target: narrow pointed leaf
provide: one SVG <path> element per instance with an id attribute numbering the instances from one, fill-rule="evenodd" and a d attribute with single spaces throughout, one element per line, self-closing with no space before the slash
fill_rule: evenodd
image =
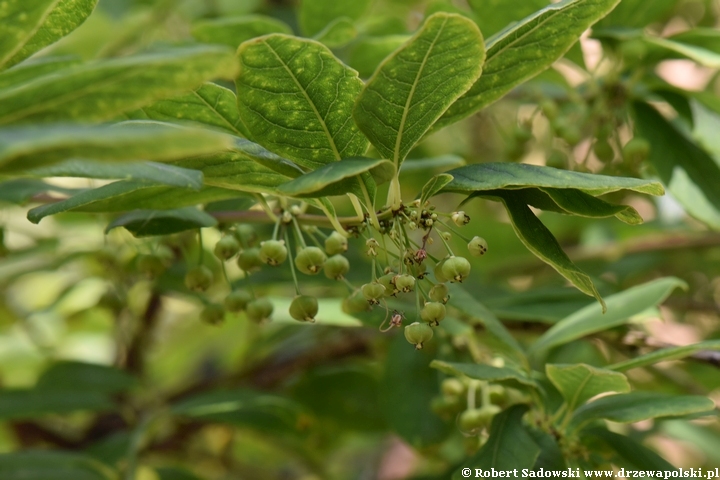
<path id="1" fill-rule="evenodd" d="M 64 68 L 79 64 L 82 60 L 76 56 L 69 55 L 67 56 L 58 56 L 40 57 L 36 59 L 27 60 L 16 66 L 0 73 L 0 89 L 10 88 L 19 86 L 34 79 L 51 73 Z"/>
<path id="2" fill-rule="evenodd" d="M 18 178 L 0 182 L 0 202 L 6 202 L 19 205 L 23 205 L 30 201 L 32 197 L 39 194 L 49 192 L 55 192 L 67 194 L 73 194 L 74 190 L 56 186 L 34 178 Z"/>
<path id="3" fill-rule="evenodd" d="M 356 72 L 340 62 L 328 48 L 317 42 L 278 34 L 274 34 L 246 42 L 239 48 L 240 72 L 236 80 L 240 116 L 248 128 L 252 139 L 266 148 L 307 168 L 313 169 L 344 158 L 362 156 L 367 148 L 368 143 L 351 119 L 352 104 L 363 85 Z"/>
<path id="4" fill-rule="evenodd" d="M 490 365 L 466 363 L 456 363 L 433 360 L 429 366 L 446 374 L 456 376 L 465 376 L 472 379 L 487 381 L 493 383 L 508 383 L 516 387 L 520 385 L 537 387 L 537 383 L 523 372 L 513 368 L 505 367 L 495 367 Z"/>
<path id="5" fill-rule="evenodd" d="M 423 206 L 427 200 L 436 194 L 440 191 L 449 183 L 453 180 L 453 176 L 445 173 L 444 173 L 433 176 L 424 186 L 421 191 L 420 202 Z"/>
<path id="6" fill-rule="evenodd" d="M 549 379 L 558 390 L 565 400 L 568 411 L 573 411 L 588 400 L 599 394 L 608 392 L 623 393 L 630 391 L 630 385 L 627 379 L 623 374 L 609 370 L 602 369 L 579 363 L 572 365 L 546 365 L 546 373 Z"/>
<path id="7" fill-rule="evenodd" d="M 720 340 L 710 340 L 690 345 L 665 348 L 621 362 L 616 363 L 605 368 L 622 372 L 632 369 L 651 365 L 660 362 L 683 359 L 705 351 L 720 351 Z"/>
<path id="8" fill-rule="evenodd" d="M 383 61 L 358 97 L 354 112 L 355 121 L 384 158 L 392 160 L 398 169 L 409 152 L 453 102 L 471 87 L 480 75 L 485 54 L 483 39 L 479 29 L 471 20 L 456 14 L 436 13 L 427 19 L 418 32 L 404 45 Z"/>
<path id="9" fill-rule="evenodd" d="M 112 394 L 129 390 L 137 385 L 136 379 L 125 371 L 110 366 L 72 361 L 61 361 L 54 364 L 41 374 L 35 388 L 46 391 L 79 391 L 96 392 Z"/>
<path id="10" fill-rule="evenodd" d="M 617 177 L 583 173 L 525 164 L 507 163 L 486 163 L 469 165 L 448 171 L 455 179 L 444 188 L 442 192 L 471 193 L 499 189 L 515 189 L 531 187 L 562 189 L 576 189 L 593 196 L 596 196 L 620 190 L 627 190 L 654 195 L 662 195 L 664 190 L 661 184 L 653 181 L 623 177 Z"/>
<path id="11" fill-rule="evenodd" d="M 236 71 L 236 62 L 230 50 L 225 47 L 200 45 L 173 49 L 120 58 L 94 61 L 60 70 L 52 74 L 40 77 L 22 87 L 0 91 L 0 126 L 15 123 L 42 122 L 46 123 L 71 120 L 92 121 L 110 120 L 125 112 L 132 111 L 164 98 L 169 98 L 198 87 L 209 80 L 221 77 L 232 78 Z"/>
<path id="12" fill-rule="evenodd" d="M 208 214 L 193 207 L 188 207 L 172 210 L 138 210 L 122 215 L 110 223 L 105 229 L 106 233 L 115 228 L 124 227 L 136 237 L 172 234 L 188 230 L 193 230 L 217 225 L 217 220 Z"/>
<path id="13" fill-rule="evenodd" d="M 335 162 L 303 175 L 279 187 L 278 191 L 283 194 L 295 197 L 344 195 L 351 192 L 362 198 L 363 192 L 357 176 L 366 172 L 373 172 L 373 176 L 386 179 L 392 178 L 394 171 L 392 163 L 384 160 L 364 158 L 351 158 Z M 375 194 L 374 190 L 368 194 L 373 198 Z"/>
<path id="14" fill-rule="evenodd" d="M 152 122 L 128 122 L 123 124 L 95 126 L 73 125 L 59 125 L 16 127 L 0 129 L 0 172 L 25 170 L 60 162 L 67 159 L 80 158 L 109 161 L 138 160 L 170 161 L 175 159 L 223 151 L 233 146 L 233 140 L 230 136 L 208 130 L 193 129 Z"/>
<path id="15" fill-rule="evenodd" d="M 583 433 L 602 439 L 607 446 L 612 449 L 622 458 L 636 469 L 642 469 L 672 472 L 676 468 L 656 453 L 630 437 L 610 431 L 604 428 L 597 428 Z"/>
<path id="16" fill-rule="evenodd" d="M 53 392 L 36 389 L 27 390 L 0 390 L 0 419 L 29 419 L 48 414 L 65 414 L 78 411 L 104 411 L 113 410 L 115 406 L 109 397 L 99 392 L 84 391 L 80 392 L 57 391 Z"/>
<path id="17" fill-rule="evenodd" d="M 252 15 L 234 16 L 200 21 L 194 24 L 191 31 L 193 37 L 201 42 L 221 44 L 237 49 L 241 43 L 254 38 L 274 33 L 292 34 L 291 28 L 283 22 L 274 18 L 263 15 Z"/>
<path id="18" fill-rule="evenodd" d="M 714 410 L 715 404 L 711 399 L 701 396 L 679 396 L 663 394 L 656 392 L 634 392 L 603 397 L 587 404 L 575 411 L 571 421 L 571 428 L 578 428 L 590 421 L 604 419 L 620 423 L 632 423 L 653 418 L 677 417 L 695 414 L 700 414 Z"/>
<path id="19" fill-rule="evenodd" d="M 651 36 L 647 36 L 643 39 L 651 45 L 664 49 L 690 59 L 704 66 L 715 69 L 720 68 L 720 53 L 715 52 L 696 46 L 687 44 L 677 41 Z"/>
<path id="20" fill-rule="evenodd" d="M 618 4 L 620 0 L 564 0 L 550 5 L 502 31 L 488 41 L 487 50 L 487 58 L 483 67 L 483 74 L 465 94 L 453 104 L 434 127 L 440 128 L 456 122 L 487 106 L 502 97 L 518 85 L 526 81 L 545 70 L 564 55 L 577 41 L 583 32 L 606 15 Z"/>
<path id="21" fill-rule="evenodd" d="M 131 119 L 149 119 L 159 121 L 178 122 L 198 124 L 205 127 L 217 128 L 245 138 L 249 137 L 249 132 L 239 115 L 236 96 L 231 90 L 212 83 L 206 83 L 199 88 L 189 93 L 156 102 L 128 115 Z"/>
<path id="22" fill-rule="evenodd" d="M 591 304 L 558 322 L 546 332 L 530 347 L 529 351 L 536 354 L 555 346 L 567 343 L 593 333 L 606 330 L 626 323 L 642 312 L 661 303 L 677 288 L 688 288 L 684 281 L 674 277 L 666 277 L 640 285 L 610 296 L 606 299 L 607 311 L 604 315 L 601 308 L 598 304 Z"/>
<path id="23" fill-rule="evenodd" d="M 307 36 L 315 36 L 328 27 L 332 23 L 338 19 L 345 17 L 351 21 L 358 20 L 367 11 L 371 4 L 371 0 L 358 0 L 351 2 L 337 2 L 333 0 L 303 0 L 300 4 L 298 15 L 298 20 L 302 33 Z"/>
<path id="24" fill-rule="evenodd" d="M 23 60 L 43 48 L 57 41 L 81 25 L 92 12 L 98 0 L 9 0 L 3 4 L 0 10 L 0 31 L 4 32 L 0 40 L 0 70 L 11 66 Z"/>

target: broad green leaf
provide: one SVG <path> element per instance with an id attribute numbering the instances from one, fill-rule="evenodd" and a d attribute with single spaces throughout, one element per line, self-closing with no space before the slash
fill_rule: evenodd
<path id="1" fill-rule="evenodd" d="M 343 158 L 363 156 L 369 144 L 351 119 L 352 104 L 363 85 L 356 72 L 341 63 L 328 48 L 317 42 L 278 34 L 274 34 L 246 42 L 239 48 L 240 72 L 236 79 L 239 112 L 254 140 L 270 150 L 312 170 Z"/>
<path id="2" fill-rule="evenodd" d="M 632 423 L 653 418 L 677 417 L 708 412 L 712 411 L 716 406 L 711 399 L 701 396 L 679 396 L 664 394 L 656 392 L 634 392 L 632 393 L 612 395 L 600 398 L 583 406 L 575 411 L 570 424 L 572 428 L 576 429 L 593 420 L 604 419 L 620 423 Z"/>
<path id="3" fill-rule="evenodd" d="M 353 114 L 355 121 L 383 157 L 392 160 L 398 170 L 409 152 L 453 102 L 471 87 L 480 75 L 485 54 L 483 38 L 478 28 L 471 20 L 456 14 L 437 13 L 428 18 L 416 34 L 404 45 L 383 61 L 366 85 L 356 102 Z"/>
<path id="4" fill-rule="evenodd" d="M 421 172 L 427 174 L 428 171 L 439 170 L 444 170 L 465 165 L 466 161 L 460 156 L 450 154 L 436 157 L 417 159 L 407 159 L 407 161 L 402 164 L 400 171 L 400 175 L 410 175 Z"/>
<path id="5" fill-rule="evenodd" d="M 548 0 L 527 0 L 520 2 L 513 3 L 510 9 L 506 0 L 468 0 L 468 3 L 472 10 L 476 13 L 475 18 L 483 34 L 488 38 L 493 35 L 512 24 L 519 21 L 552 3 Z"/>
<path id="6" fill-rule="evenodd" d="M 383 60 L 393 52 L 407 42 L 410 36 L 402 34 L 397 34 L 378 37 L 362 37 L 352 44 L 349 55 L 348 62 L 350 66 L 357 70 L 361 78 L 368 78 L 372 75 Z"/>
<path id="7" fill-rule="evenodd" d="M 384 160 L 364 158 L 348 158 L 337 162 L 331 163 L 295 179 L 278 187 L 278 191 L 284 195 L 301 198 L 306 196 L 315 197 L 323 196 L 344 195 L 351 192 L 362 198 L 364 197 L 362 186 L 357 176 L 366 172 L 371 172 L 373 176 L 387 181 L 394 175 L 394 166 L 389 162 Z M 370 198 L 374 198 L 375 194 L 374 188 L 369 194 Z"/>
<path id="8" fill-rule="evenodd" d="M 253 391 L 246 389 L 237 389 L 233 390 L 219 390 L 198 394 L 182 401 L 172 407 L 172 413 L 180 416 L 254 428 L 265 431 L 281 432 L 285 431 L 290 432 L 297 431 L 300 416 L 304 413 L 302 407 L 293 401 L 281 396 Z"/>
<path id="9" fill-rule="evenodd" d="M 330 48 L 338 48 L 348 44 L 350 42 L 357 37 L 358 32 L 352 20 L 347 17 L 341 17 L 334 20 L 330 23 L 322 30 L 316 34 L 313 38 L 323 44 Z"/>
<path id="10" fill-rule="evenodd" d="M 513 336 L 505 327 L 494 315 L 490 310 L 489 310 L 464 288 L 456 284 L 450 284 L 449 288 L 451 296 L 450 305 L 462 312 L 470 317 L 473 323 L 479 323 L 485 327 L 488 331 L 519 357 L 524 359 L 524 350 Z"/>
<path id="11" fill-rule="evenodd" d="M 252 14 L 234 17 L 224 17 L 196 22 L 193 26 L 191 32 L 194 38 L 201 42 L 221 44 L 237 49 L 241 43 L 254 38 L 274 33 L 292 34 L 291 28 L 283 22 L 274 18 L 263 15 Z"/>
<path id="12" fill-rule="evenodd" d="M 666 16 L 671 13 L 676 4 L 676 0 L 653 0 L 651 3 L 643 0 L 622 0 L 618 6 L 608 15 L 598 23 L 598 27 L 644 28 L 652 23 L 662 19 Z"/>
<path id="13" fill-rule="evenodd" d="M 623 177 L 616 177 L 583 173 L 533 165 L 512 163 L 485 163 L 468 165 L 448 171 L 455 179 L 442 191 L 468 194 L 490 190 L 503 189 L 512 190 L 533 187 L 537 187 L 545 189 L 576 189 L 593 196 L 596 196 L 620 190 L 627 190 L 654 195 L 662 195 L 664 191 L 661 184 L 653 181 Z"/>
<path id="14" fill-rule="evenodd" d="M 513 368 L 505 367 L 495 367 L 490 365 L 466 363 L 454 363 L 434 360 L 430 363 L 430 367 L 437 369 L 449 375 L 458 376 L 465 376 L 472 379 L 487 381 L 491 383 L 508 383 L 513 386 L 528 386 L 537 387 L 537 383 L 521 371 Z"/>
<path id="15" fill-rule="evenodd" d="M 189 123 L 221 129 L 230 133 L 244 137 L 249 137 L 249 132 L 239 115 L 236 96 L 231 90 L 212 83 L 206 83 L 194 91 L 176 97 L 165 99 L 144 107 L 128 116 L 134 119 L 148 119 L 160 121 Z"/>
<path id="16" fill-rule="evenodd" d="M 643 39 L 651 45 L 665 49 L 690 59 L 704 66 L 715 69 L 720 68 L 720 54 L 697 46 L 685 44 L 677 41 L 651 36 L 647 36 Z"/>
<path id="17" fill-rule="evenodd" d="M 716 53 L 720 53 L 720 33 L 716 28 L 700 27 L 696 27 L 674 35 L 669 38 L 670 40 L 702 48 Z"/>
<path id="18" fill-rule="evenodd" d="M 237 64 L 230 50 L 225 47 L 200 45 L 106 60 L 99 60 L 66 68 L 38 78 L 20 87 L 0 91 L 0 125 L 19 123 L 40 122 L 46 123 L 72 120 L 93 121 L 112 120 L 122 113 L 132 111 L 164 98 L 169 98 L 198 87 L 207 81 L 218 77 L 231 78 L 235 75 Z"/>
<path id="19" fill-rule="evenodd" d="M 352 21 L 357 20 L 367 11 L 371 4 L 371 0 L 360 0 L 349 2 L 338 2 L 331 0 L 302 0 L 298 13 L 298 19 L 302 33 L 307 36 L 316 36 L 324 29 L 334 21 L 342 17 L 346 17 Z"/>
<path id="20" fill-rule="evenodd" d="M 55 192 L 67 194 L 71 194 L 75 192 L 74 190 L 56 186 L 46 183 L 42 180 L 29 178 L 19 178 L 17 179 L 0 182 L 0 202 L 6 202 L 19 205 L 23 205 L 36 195 L 48 192 Z"/>
<path id="21" fill-rule="evenodd" d="M 467 477 L 461 473 L 463 468 L 470 468 L 474 476 L 475 468 L 487 471 L 493 469 L 497 471 L 518 469 L 519 471 L 532 468 L 540 453 L 540 448 L 535 442 L 523 423 L 522 419 L 529 408 L 525 405 L 514 405 L 493 418 L 488 439 L 481 449 L 472 457 L 462 464 L 462 468 L 455 472 L 451 480 L 460 480 Z"/>
<path id="22" fill-rule="evenodd" d="M 67 452 L 51 451 L 25 451 L 19 452 L 0 454 L 0 477 L 4 480 L 114 480 L 118 477 L 108 467 L 89 457 Z"/>
<path id="23" fill-rule="evenodd" d="M 602 218 L 614 216 L 625 223 L 632 225 L 642 224 L 643 219 L 633 207 L 622 205 L 613 205 L 601 199 L 596 198 L 582 191 L 573 189 L 564 189 L 542 188 L 540 190 L 549 196 L 552 201 L 562 210 L 560 213 L 566 213 L 579 216 L 594 218 Z"/>
<path id="24" fill-rule="evenodd" d="M 604 428 L 597 428 L 584 432 L 584 434 L 600 438 L 606 445 L 612 449 L 623 459 L 635 468 L 659 471 L 670 471 L 675 470 L 675 467 L 653 451 L 634 440 L 628 436 L 612 432 Z"/>
<path id="25" fill-rule="evenodd" d="M 81 25 L 92 12 L 98 0 L 7 0 L 0 7 L 0 31 L 4 32 L 0 40 L 0 69 L 9 67 L 23 60 L 43 48 L 57 41 Z"/>
<path id="26" fill-rule="evenodd" d="M 43 373 L 34 388 L 45 391 L 64 391 L 68 392 L 77 391 L 85 392 L 118 393 L 131 389 L 137 384 L 136 379 L 126 372 L 113 367 L 102 365 L 70 361 L 61 361 L 54 364 Z"/>
<path id="27" fill-rule="evenodd" d="M 233 190 L 214 187 L 206 187 L 200 190 L 186 189 L 135 181 L 119 181 L 100 187 L 80 192 L 64 200 L 33 208 L 28 212 L 27 217 L 31 222 L 36 223 L 48 216 L 70 211 L 103 213 L 108 212 L 125 212 L 138 209 L 166 210 L 231 198 L 237 195 Z"/>
<path id="28" fill-rule="evenodd" d="M 30 169 L 55 163 L 73 158 L 120 161 L 141 159 L 145 160 L 166 161 L 192 156 L 224 151 L 233 146 L 233 140 L 230 136 L 207 130 L 187 128 L 153 122 L 127 122 L 122 124 L 94 126 L 74 125 L 53 125 L 4 128 L 0 130 L 0 172 L 10 172 Z"/>
<path id="29" fill-rule="evenodd" d="M 625 324 L 638 314 L 661 303 L 677 288 L 688 288 L 684 281 L 674 277 L 666 277 L 649 282 L 610 296 L 606 299 L 607 311 L 604 315 L 599 304 L 591 304 L 560 321 L 552 327 L 530 346 L 529 351 L 535 354 L 539 353 L 559 345 L 571 342 L 587 335 Z"/>
<path id="30" fill-rule="evenodd" d="M 424 205 L 427 200 L 436 194 L 440 191 L 449 183 L 453 180 L 453 176 L 445 173 L 441 173 L 432 177 L 423 187 L 421 191 L 420 200 L 421 205 Z"/>
<path id="31" fill-rule="evenodd" d="M 292 178 L 298 177 L 304 173 L 302 169 L 292 162 L 269 151 L 257 144 L 243 139 L 237 139 L 233 148 L 233 153 L 242 157 L 253 161 L 273 171 Z"/>
<path id="32" fill-rule="evenodd" d="M 596 395 L 608 392 L 625 393 L 630 391 L 630 385 L 627 379 L 623 374 L 609 370 L 593 367 L 582 363 L 570 365 L 550 364 L 546 365 L 546 372 L 547 376 L 563 397 L 567 406 L 567 411 L 572 411 Z"/>
<path id="33" fill-rule="evenodd" d="M 720 165 L 704 150 L 669 122 L 653 107 L 644 103 L 634 103 L 633 108 L 636 128 L 639 135 L 649 140 L 652 146 L 650 153 L 649 160 L 668 189 L 689 214 L 716 229 L 720 229 L 720 191 L 717 187 L 720 182 Z"/>
<path id="34" fill-rule="evenodd" d="M 428 366 L 435 355 L 435 342 L 428 342 L 420 352 L 411 347 L 402 335 L 395 335 L 389 346 L 388 353 L 385 360 L 384 376 L 381 382 L 380 399 L 382 412 L 391 428 L 410 445 L 416 448 L 422 448 L 440 444 L 446 437 L 449 431 L 449 425 L 442 421 L 432 410 L 430 406 L 431 400 L 440 393 L 438 377 Z"/>
<path id="35" fill-rule="evenodd" d="M 499 33 L 488 41 L 487 56 L 483 68 L 483 74 L 466 93 L 453 104 L 436 124 L 434 128 L 440 128 L 456 122 L 489 105 L 502 97 L 518 85 L 526 81 L 545 70 L 564 55 L 580 37 L 583 32 L 613 9 L 621 0 L 563 0 L 533 14 Z"/>
<path id="36" fill-rule="evenodd" d="M 30 419 L 49 414 L 65 414 L 78 411 L 105 411 L 112 410 L 116 407 L 109 398 L 100 392 L 88 391 L 48 391 L 38 388 L 26 390 L 0 390 L 0 419 L 6 420 L 11 419 Z"/>
<path id="37" fill-rule="evenodd" d="M 215 226 L 218 222 L 214 217 L 193 207 L 187 207 L 171 210 L 136 210 L 123 215 L 112 221 L 105 229 L 106 233 L 115 228 L 124 227 L 136 237 L 160 235 L 166 235 L 183 231 Z"/>
<path id="38" fill-rule="evenodd" d="M 0 72 L 0 89 L 4 89 L 13 87 L 17 87 L 36 78 L 52 73 L 56 71 L 70 66 L 80 64 L 81 58 L 74 56 L 49 56 L 25 61 L 18 65 L 6 71 Z"/>
<path id="39" fill-rule="evenodd" d="M 514 231 L 523 244 L 535 255 L 553 268 L 585 294 L 595 297 L 598 301 L 603 311 L 605 310 L 605 304 L 590 277 L 576 266 L 569 258 L 552 234 L 521 199 L 517 199 L 512 192 L 499 192 L 495 195 L 504 205 L 510 217 Z"/>
<path id="40" fill-rule="evenodd" d="M 123 179 L 199 190 L 203 185 L 203 174 L 196 170 L 182 168 L 164 163 L 150 162 L 134 162 L 110 163 L 91 160 L 68 160 L 46 167 L 42 167 L 21 173 L 37 177 L 71 177 L 105 179 Z"/>
<path id="41" fill-rule="evenodd" d="M 623 372 L 632 369 L 652 365 L 659 362 L 683 359 L 704 351 L 720 351 L 720 340 L 710 340 L 690 345 L 665 348 L 621 362 L 605 367 L 608 369 Z"/>

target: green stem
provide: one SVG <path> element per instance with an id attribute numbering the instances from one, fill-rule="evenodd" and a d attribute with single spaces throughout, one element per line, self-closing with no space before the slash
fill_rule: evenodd
<path id="1" fill-rule="evenodd" d="M 303 237 L 302 232 L 296 218 L 293 215 L 292 220 L 294 227 L 294 231 L 299 244 L 304 248 L 307 247 L 307 246 Z"/>
<path id="2" fill-rule="evenodd" d="M 258 200 L 258 201 L 262 208 L 270 219 L 274 222 L 278 222 L 278 217 L 274 214 L 272 210 L 269 206 L 265 198 L 262 194 L 256 194 L 255 196 Z"/>
<path id="3" fill-rule="evenodd" d="M 289 236 L 287 228 L 284 233 L 286 243 L 288 252 L 288 264 L 289 262 L 295 289 L 297 295 L 300 295 L 300 292 L 294 264 L 294 260 L 292 254 L 292 250 L 290 247 L 290 241 Z"/>
<path id="4" fill-rule="evenodd" d="M 448 224 L 440 220 L 436 221 L 442 224 L 442 225 L 450 230 L 455 234 L 459 236 L 462 239 L 467 242 L 470 242 L 471 240 L 458 231 Z"/>
<path id="5" fill-rule="evenodd" d="M 440 239 L 444 245 L 449 254 L 449 255 L 454 256 L 454 254 L 452 250 L 447 242 L 443 237 L 442 233 L 445 233 L 440 231 L 436 228 L 436 230 Z"/>
<path id="6" fill-rule="evenodd" d="M 374 201 L 370 197 L 369 193 L 365 184 L 363 180 L 358 175 L 358 180 L 360 184 L 366 203 L 366 207 L 369 213 L 374 227 L 378 230 L 380 229 L 380 225 L 375 210 Z"/>
<path id="7" fill-rule="evenodd" d="M 202 230 L 198 228 L 198 234 L 199 252 L 198 265 L 203 265 L 204 255 L 204 250 L 203 241 Z"/>

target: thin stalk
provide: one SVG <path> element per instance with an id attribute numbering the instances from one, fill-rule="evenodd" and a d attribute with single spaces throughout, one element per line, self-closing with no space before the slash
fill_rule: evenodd
<path id="1" fill-rule="evenodd" d="M 347 193 L 348 197 L 349 198 L 357 216 L 357 221 L 362 223 L 365 219 L 365 215 L 363 211 L 362 206 L 360 201 L 356 195 L 351 193 Z M 364 184 L 360 178 L 359 180 L 360 184 L 364 186 Z"/>
<path id="2" fill-rule="evenodd" d="M 435 230 L 438 231 L 438 235 L 445 247 L 448 252 L 451 256 L 454 256 L 454 254 L 452 250 L 447 242 L 443 237 L 442 232 L 437 229 Z"/>
<path id="3" fill-rule="evenodd" d="M 268 204 L 265 198 L 262 194 L 256 194 L 255 197 L 257 198 L 260 205 L 267 215 L 273 222 L 277 222 L 278 221 L 278 217 L 274 214 L 272 210 Z"/>
<path id="4" fill-rule="evenodd" d="M 450 230 L 455 234 L 459 236 L 462 239 L 467 242 L 470 242 L 471 240 L 448 224 L 440 220 L 436 221 L 442 224 L 442 225 Z"/>
<path id="5" fill-rule="evenodd" d="M 294 264 L 294 260 L 292 254 L 292 250 L 290 247 L 290 241 L 289 236 L 287 228 L 284 233 L 286 243 L 288 252 L 288 263 L 289 263 L 293 279 L 296 295 L 300 295 L 300 292 Z"/>
<path id="6" fill-rule="evenodd" d="M 292 219 L 295 235 L 298 241 L 303 248 L 307 247 L 306 243 L 303 237 L 302 232 L 296 218 L 293 215 Z"/>
<path id="7" fill-rule="evenodd" d="M 373 226 L 378 230 L 380 229 L 380 225 L 375 210 L 374 201 L 370 197 L 369 193 L 365 184 L 359 176 L 358 178 L 366 203 L 366 207 L 370 215 Z"/>
<path id="8" fill-rule="evenodd" d="M 334 215 L 330 213 L 326 206 L 320 203 L 320 208 L 324 213 L 331 224 L 337 232 L 346 237 L 349 237 L 350 235 L 343 227 L 338 218 Z"/>

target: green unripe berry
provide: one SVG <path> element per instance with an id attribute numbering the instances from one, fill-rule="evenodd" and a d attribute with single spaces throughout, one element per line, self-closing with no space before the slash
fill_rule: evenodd
<path id="1" fill-rule="evenodd" d="M 599 139 L 594 143 L 593 147 L 593 151 L 596 156 L 600 161 L 605 162 L 609 162 L 613 160 L 615 155 L 612 147 L 608 141 L 604 139 Z"/>
<path id="2" fill-rule="evenodd" d="M 461 227 L 467 225 L 470 221 L 470 217 L 463 211 L 458 211 L 453 213 L 451 217 L 453 221 L 456 225 Z"/>
<path id="3" fill-rule="evenodd" d="M 246 310 L 247 318 L 258 323 L 269 320 L 273 311 L 273 304 L 266 298 L 259 298 L 248 303 Z"/>
<path id="4" fill-rule="evenodd" d="M 349 272 L 350 266 L 348 259 L 340 254 L 337 254 L 332 256 L 325 262 L 324 269 L 325 276 L 330 279 L 337 280 L 341 280 Z"/>
<path id="5" fill-rule="evenodd" d="M 443 304 L 447 303 L 449 299 L 449 291 L 447 286 L 443 283 L 440 283 L 433 286 L 430 290 L 428 294 L 429 298 L 434 302 L 439 302 Z"/>
<path id="6" fill-rule="evenodd" d="M 479 409 L 471 409 L 467 410 L 460 415 L 459 421 L 459 425 L 462 431 L 469 432 L 476 432 L 489 426 L 494 416 L 502 410 L 496 405 L 489 404 Z"/>
<path id="7" fill-rule="evenodd" d="M 463 395 L 465 392 L 465 385 L 459 379 L 455 378 L 447 378 L 441 382 L 441 391 L 445 397 L 457 397 Z"/>
<path id="8" fill-rule="evenodd" d="M 427 302 L 422 309 L 420 313 L 421 319 L 429 324 L 437 326 L 444 319 L 446 315 L 446 310 L 445 306 L 441 303 L 437 302 Z"/>
<path id="9" fill-rule="evenodd" d="M 370 306 L 367 300 L 361 290 L 356 290 L 349 296 L 343 299 L 342 306 L 342 311 L 348 314 L 353 314 L 365 312 L 370 310 Z"/>
<path id="10" fill-rule="evenodd" d="M 434 270 L 434 274 L 437 281 L 441 283 L 444 283 L 450 280 L 443 272 L 443 267 L 445 263 L 448 259 L 446 258 L 444 259 L 443 259 L 435 265 Z"/>
<path id="11" fill-rule="evenodd" d="M 324 244 L 325 246 L 325 250 L 328 255 L 334 255 L 341 254 L 347 251 L 348 247 L 348 239 L 336 231 L 333 231 L 325 240 Z"/>
<path id="12" fill-rule="evenodd" d="M 314 322 L 318 311 L 318 302 L 315 297 L 303 295 L 298 295 L 293 300 L 289 308 L 289 312 L 292 317 L 293 318 L 299 321 L 310 322 Z"/>
<path id="13" fill-rule="evenodd" d="M 382 284 L 375 282 L 364 284 L 361 288 L 362 293 L 367 302 L 372 305 L 375 304 L 379 304 L 379 299 L 385 295 L 386 289 Z"/>
<path id="14" fill-rule="evenodd" d="M 322 270 L 323 266 L 327 259 L 327 257 L 321 249 L 317 247 L 303 247 L 298 253 L 295 258 L 295 266 L 303 273 L 310 275 L 316 275 Z"/>
<path id="15" fill-rule="evenodd" d="M 237 313 L 242 311 L 246 309 L 247 305 L 252 301 L 252 297 L 250 293 L 244 290 L 236 290 L 229 293 L 226 297 L 224 301 L 224 306 L 228 311 Z"/>
<path id="16" fill-rule="evenodd" d="M 137 261 L 137 267 L 139 271 L 145 274 L 152 279 L 159 277 L 167 268 L 166 262 L 158 255 L 139 255 Z"/>
<path id="17" fill-rule="evenodd" d="M 422 349 L 424 343 L 430 340 L 433 336 L 433 331 L 431 327 L 424 323 L 415 322 L 404 327 L 404 334 L 407 341 L 416 347 L 416 349 Z"/>
<path id="18" fill-rule="evenodd" d="M 395 276 L 392 281 L 398 291 L 406 293 L 414 291 L 416 280 L 412 275 L 400 274 Z"/>
<path id="19" fill-rule="evenodd" d="M 471 255 L 477 257 L 485 255 L 487 253 L 488 247 L 487 241 L 483 238 L 478 236 L 474 236 L 468 244 L 468 249 Z"/>
<path id="20" fill-rule="evenodd" d="M 260 249 L 256 247 L 252 247 L 244 250 L 239 253 L 237 260 L 237 264 L 241 270 L 249 274 L 260 270 L 263 264 L 263 263 L 260 257 Z"/>
<path id="21" fill-rule="evenodd" d="M 272 266 L 277 266 L 281 264 L 286 260 L 288 253 L 284 240 L 269 240 L 261 242 L 259 257 L 262 262 Z"/>
<path id="22" fill-rule="evenodd" d="M 377 279 L 377 282 L 384 286 L 385 288 L 384 296 L 392 296 L 398 293 L 398 291 L 394 285 L 393 280 L 396 275 L 394 272 L 391 272 L 382 276 Z"/>
<path id="23" fill-rule="evenodd" d="M 185 276 L 185 284 L 188 289 L 201 292 L 206 290 L 213 284 L 213 274 L 210 269 L 203 265 L 195 266 L 187 272 Z"/>
<path id="24" fill-rule="evenodd" d="M 225 310 L 223 306 L 218 304 L 208 304 L 202 311 L 200 317 L 201 321 L 208 324 L 215 325 L 223 322 L 225 314 Z"/>
<path id="25" fill-rule="evenodd" d="M 238 253 L 240 249 L 240 245 L 238 241 L 234 236 L 226 235 L 219 240 L 216 244 L 214 249 L 214 253 L 216 257 L 222 261 L 228 260 L 234 256 Z"/>
<path id="26" fill-rule="evenodd" d="M 233 234 L 240 244 L 247 247 L 251 247 L 255 245 L 257 241 L 258 237 L 256 232 L 254 228 L 250 225 L 246 224 L 239 224 L 234 227 Z"/>
<path id="27" fill-rule="evenodd" d="M 635 164 L 646 160 L 650 152 L 651 146 L 649 141 L 641 137 L 635 137 L 627 142 L 623 148 L 622 152 L 623 158 L 626 162 Z"/>
<path id="28" fill-rule="evenodd" d="M 452 282 L 461 282 L 469 276 L 471 267 L 469 261 L 463 257 L 451 256 L 445 260 L 442 266 L 442 274 Z"/>
<path id="29" fill-rule="evenodd" d="M 559 110 L 558 106 L 554 101 L 550 100 L 543 100 L 539 105 L 540 109 L 548 120 L 554 120 L 558 116 Z"/>

